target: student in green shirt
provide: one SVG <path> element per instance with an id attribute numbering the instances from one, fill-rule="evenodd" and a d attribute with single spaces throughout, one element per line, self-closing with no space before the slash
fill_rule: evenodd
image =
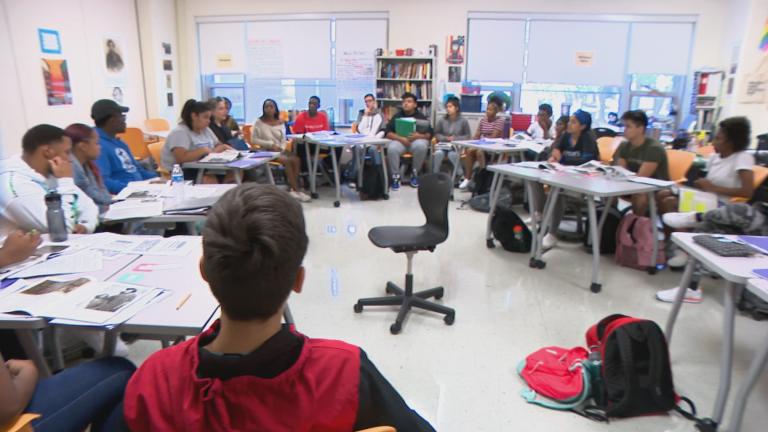
<path id="1" fill-rule="evenodd" d="M 648 122 L 648 118 L 645 112 L 641 110 L 626 111 L 621 118 L 625 125 L 624 134 L 626 140 L 618 148 L 614 157 L 615 164 L 634 172 L 639 176 L 663 180 L 669 180 L 668 164 L 666 150 L 652 138 L 645 135 Z M 632 207 L 634 214 L 643 216 L 647 214 L 648 208 L 648 194 L 636 194 L 631 196 Z"/>

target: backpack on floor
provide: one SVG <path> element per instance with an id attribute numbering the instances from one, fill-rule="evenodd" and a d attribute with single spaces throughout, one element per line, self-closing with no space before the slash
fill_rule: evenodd
<path id="1" fill-rule="evenodd" d="M 740 299 L 736 305 L 739 310 L 748 314 L 756 321 L 760 321 L 768 319 L 768 303 L 758 296 L 748 290 L 744 289 Z"/>
<path id="2" fill-rule="evenodd" d="M 475 170 L 473 174 L 472 181 L 473 186 L 471 191 L 472 193 L 472 197 L 489 193 L 492 185 L 494 174 L 490 171 L 484 168 L 480 168 Z"/>
<path id="3" fill-rule="evenodd" d="M 611 255 L 616 252 L 617 244 L 617 233 L 623 214 L 623 213 L 613 206 L 608 209 L 608 213 L 600 235 L 600 254 L 607 254 Z M 592 253 L 591 242 L 590 226 L 587 222 L 584 238 L 583 236 L 583 244 L 588 253 Z M 606 211 L 604 204 L 596 207 L 596 214 L 599 221 L 604 211 Z"/>
<path id="4" fill-rule="evenodd" d="M 377 200 L 385 197 L 386 193 L 386 185 L 384 181 L 384 176 L 381 165 L 377 165 L 367 158 L 363 166 L 363 183 L 361 187 L 359 185 L 359 195 L 361 200 Z"/>
<path id="5" fill-rule="evenodd" d="M 492 219 L 491 226 L 493 237 L 500 242 L 503 248 L 508 251 L 526 253 L 530 252 L 532 243 L 532 234 L 529 228 L 522 220 L 509 206 L 503 205 L 498 205 Z"/>
<path id="6" fill-rule="evenodd" d="M 576 347 L 569 349 L 552 346 L 539 349 L 531 354 L 518 364 L 517 371 L 528 387 L 521 390 L 521 396 L 529 403 L 552 409 L 563 410 L 574 410 L 580 408 L 592 398 L 591 369 L 587 367 L 589 352 L 584 347 Z"/>
<path id="7" fill-rule="evenodd" d="M 675 393 L 666 339 L 661 329 L 652 321 L 617 314 L 606 317 L 588 330 L 586 336 L 587 344 L 591 352 L 598 353 L 601 364 L 601 384 L 595 389 L 593 394 L 596 406 L 608 417 L 630 417 L 665 413 L 674 409 L 690 419 L 695 417 L 695 408 L 689 400 L 680 397 Z M 685 412 L 676 405 L 681 400 L 685 400 L 691 407 L 692 413 Z"/>
<path id="8" fill-rule="evenodd" d="M 627 213 L 621 220 L 616 235 L 616 247 L 615 256 L 616 262 L 623 266 L 644 270 L 666 262 L 664 251 L 664 245 L 663 241 L 659 240 L 657 259 L 657 263 L 652 263 L 653 243 L 653 237 L 652 222 L 650 218 L 639 216 L 632 213 Z"/>

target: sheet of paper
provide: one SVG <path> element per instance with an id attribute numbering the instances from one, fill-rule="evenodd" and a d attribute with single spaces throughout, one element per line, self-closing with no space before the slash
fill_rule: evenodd
<path id="1" fill-rule="evenodd" d="M 133 237 L 125 237 L 114 240 L 113 242 L 100 246 L 100 249 L 129 254 L 154 255 L 175 256 L 186 256 L 194 246 L 194 242 L 190 239 L 174 237 L 164 238 L 155 237 L 144 239 Z"/>
<path id="2" fill-rule="evenodd" d="M 109 220 L 122 220 L 146 218 L 162 215 L 164 203 L 162 199 L 158 198 L 150 198 L 146 199 L 130 199 L 112 204 L 104 215 L 104 219 Z"/>
<path id="3" fill-rule="evenodd" d="M 646 184 L 655 186 L 664 187 L 670 187 L 676 184 L 675 182 L 671 181 L 660 180 L 646 177 L 635 176 L 629 179 L 629 180 L 636 183 Z"/>
<path id="4" fill-rule="evenodd" d="M 167 197 L 171 196 L 171 190 L 170 185 L 166 183 L 160 184 L 153 184 L 148 181 L 143 181 L 141 182 L 130 182 L 115 198 L 115 200 L 140 199 Z"/>
<path id="5" fill-rule="evenodd" d="M 183 199 L 166 199 L 164 206 L 164 210 L 171 211 L 175 210 L 208 207 L 214 205 L 223 194 L 230 189 L 237 185 L 226 185 L 204 186 L 185 187 Z"/>
<path id="6" fill-rule="evenodd" d="M 211 153 L 198 161 L 204 163 L 225 163 L 233 161 L 240 157 L 240 153 L 235 150 L 228 150 L 218 153 Z"/>
<path id="7" fill-rule="evenodd" d="M 756 248 L 761 250 L 764 253 L 768 253 L 768 237 L 764 236 L 756 236 L 740 235 L 739 239 Z"/>
<path id="8" fill-rule="evenodd" d="M 35 264 L 10 275 L 10 277 L 21 279 L 53 275 L 91 272 L 100 270 L 103 266 L 103 259 L 102 255 L 99 251 L 87 249 L 71 254 L 64 254 L 48 259 L 43 260 Z"/>
<path id="9" fill-rule="evenodd" d="M 696 189 L 680 187 L 679 196 L 679 212 L 699 212 L 703 213 L 710 210 L 716 209 L 718 206 L 718 198 L 716 194 L 702 191 Z"/>

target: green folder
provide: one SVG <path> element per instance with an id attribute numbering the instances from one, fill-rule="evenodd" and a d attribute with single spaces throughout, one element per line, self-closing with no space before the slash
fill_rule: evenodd
<path id="1" fill-rule="evenodd" d="M 402 137 L 407 137 L 416 131 L 416 120 L 413 118 L 396 118 L 395 121 L 395 133 Z"/>

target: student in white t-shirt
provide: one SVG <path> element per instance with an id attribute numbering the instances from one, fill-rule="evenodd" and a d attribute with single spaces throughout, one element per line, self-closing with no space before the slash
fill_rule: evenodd
<path id="1" fill-rule="evenodd" d="M 527 132 L 534 140 L 543 140 L 554 139 L 555 135 L 555 126 L 552 119 L 553 115 L 553 107 L 549 104 L 545 103 L 539 105 L 535 121 L 531 124 L 527 130 Z"/>
<path id="2" fill-rule="evenodd" d="M 721 203 L 727 203 L 733 197 L 751 198 L 754 190 L 754 175 L 752 169 L 755 163 L 754 157 L 746 151 L 750 142 L 751 129 L 749 120 L 745 117 L 731 117 L 720 122 L 713 143 L 716 152 L 707 163 L 707 177 L 695 180 L 694 185 L 701 190 L 717 194 Z M 678 249 L 667 263 L 670 268 L 677 268 L 682 267 L 688 262 L 688 255 L 682 251 Z M 667 196 L 662 201 L 662 213 L 676 212 L 678 208 L 678 198 L 673 196 Z M 685 302 L 696 303 L 701 302 L 701 292 L 696 286 L 688 288 L 685 298 Z M 661 291 L 656 294 L 656 298 L 661 301 L 672 302 L 677 292 L 678 287 Z"/>

